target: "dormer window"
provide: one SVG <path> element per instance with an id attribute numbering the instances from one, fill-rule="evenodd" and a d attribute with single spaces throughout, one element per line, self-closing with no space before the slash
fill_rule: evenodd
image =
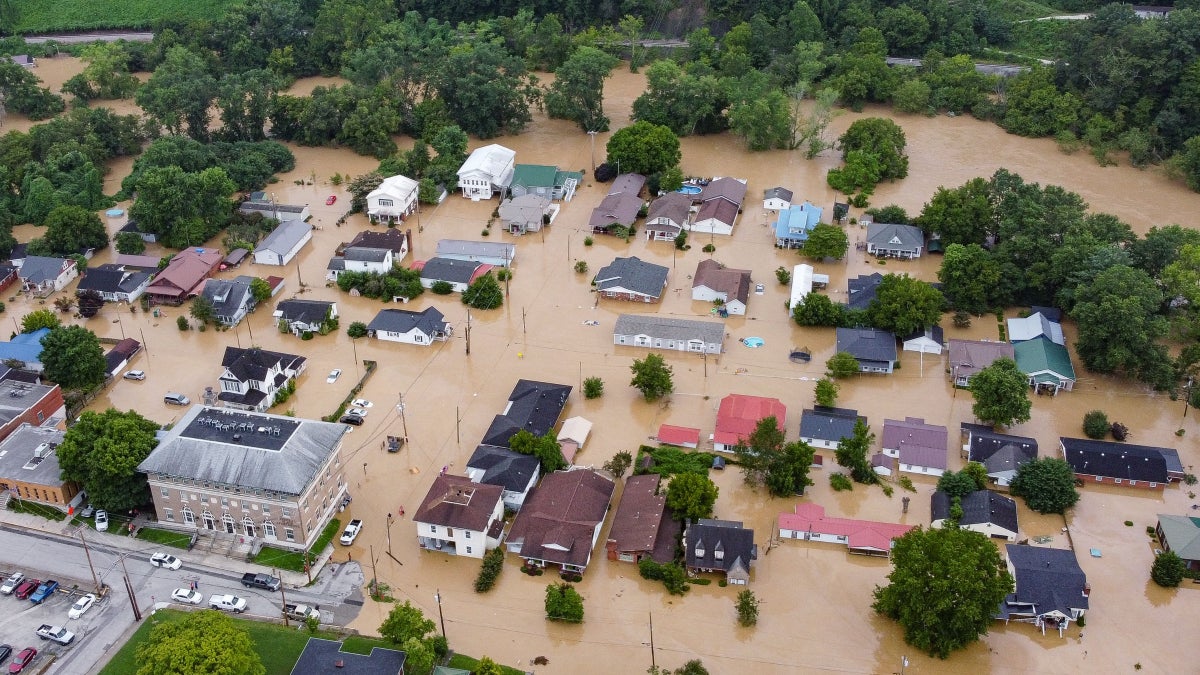
<path id="1" fill-rule="evenodd" d="M 695 549 L 695 556 L 698 558 L 703 558 L 705 555 L 705 550 L 704 546 L 702 542 L 698 542 Z"/>
<path id="2" fill-rule="evenodd" d="M 714 558 L 718 561 L 722 561 L 724 557 L 724 553 L 722 543 L 718 542 L 714 549 Z"/>

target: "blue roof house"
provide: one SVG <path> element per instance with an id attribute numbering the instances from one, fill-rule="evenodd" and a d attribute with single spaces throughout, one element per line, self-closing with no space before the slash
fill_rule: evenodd
<path id="1" fill-rule="evenodd" d="M 43 368 L 40 358 L 43 347 L 40 341 L 50 332 L 50 328 L 41 328 L 29 333 L 22 333 L 15 336 L 8 342 L 0 342 L 0 362 L 17 361 L 23 362 L 26 369 L 41 373 Z"/>
<path id="2" fill-rule="evenodd" d="M 801 248 L 807 240 L 809 234 L 821 220 L 823 210 L 807 201 L 802 204 L 792 206 L 780 212 L 779 217 L 775 224 L 776 246 L 783 248 Z"/>

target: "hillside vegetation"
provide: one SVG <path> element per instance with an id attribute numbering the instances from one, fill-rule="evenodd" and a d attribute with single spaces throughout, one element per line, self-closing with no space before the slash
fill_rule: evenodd
<path id="1" fill-rule="evenodd" d="M 21 0 L 18 7 L 14 33 L 23 34 L 123 28 L 149 28 L 157 21 L 168 18 L 178 21 L 197 19 L 213 20 L 223 15 L 227 9 L 239 0 Z"/>

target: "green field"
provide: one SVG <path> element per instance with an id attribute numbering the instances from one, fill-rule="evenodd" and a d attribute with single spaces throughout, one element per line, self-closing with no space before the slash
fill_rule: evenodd
<path id="1" fill-rule="evenodd" d="M 15 33 L 23 34 L 80 30 L 148 28 L 157 20 L 168 17 L 179 20 L 190 19 L 216 19 L 239 0 L 22 0 L 16 4 L 18 11 Z"/>

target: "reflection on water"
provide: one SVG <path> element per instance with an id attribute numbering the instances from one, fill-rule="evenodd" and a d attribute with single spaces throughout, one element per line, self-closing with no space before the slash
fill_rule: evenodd
<path id="1" fill-rule="evenodd" d="M 282 269 L 248 264 L 221 276 L 275 274 L 286 280 L 281 293 L 236 329 L 180 332 L 174 323 L 188 308 L 165 308 L 158 317 L 111 305 L 85 325 L 104 337 L 136 337 L 148 347 L 131 366 L 148 372 L 144 382 L 117 381 L 92 407 L 135 408 L 165 424 L 180 413 L 163 405 L 162 392 L 175 389 L 195 398 L 218 380 L 221 349 L 230 344 L 304 353 L 310 364 L 287 408 L 306 418 L 329 414 L 357 381 L 364 358 L 381 364 L 361 394 L 377 403 L 366 423 L 346 438 L 353 503 L 345 515 L 370 523 L 353 548 L 334 551 L 369 565 L 373 546 L 379 578 L 432 617 L 440 589 L 449 639 L 457 650 L 527 667 L 534 656 L 549 657 L 546 673 L 642 672 L 648 666 L 651 613 L 657 664 L 675 667 L 696 656 L 714 673 L 897 672 L 906 655 L 912 672 L 1071 672 L 1129 668 L 1137 661 L 1149 672 L 1188 672 L 1200 657 L 1196 640 L 1166 640 L 1165 626 L 1195 626 L 1200 616 L 1194 590 L 1163 591 L 1145 585 L 1152 554 L 1144 529 L 1159 512 L 1189 513 L 1187 488 L 1172 487 L 1163 495 L 1089 486 L 1070 519 L 1071 535 L 1094 592 L 1086 628 L 1071 627 L 1067 639 L 1037 634 L 1030 625 L 997 625 L 983 641 L 944 661 L 926 658 L 904 645 L 899 628 L 870 611 L 871 589 L 887 580 L 886 562 L 853 558 L 837 546 L 772 541 L 776 516 L 796 503 L 745 487 L 736 468 L 713 473 L 720 490 L 716 514 L 754 528 L 761 552 L 750 586 L 764 602 L 757 628 L 737 628 L 733 587 L 696 586 L 682 598 L 638 577 L 636 567 L 595 556 L 580 590 L 585 599 L 586 621 L 581 627 L 552 624 L 543 619 L 543 589 L 553 578 L 521 575 L 511 557 L 496 587 L 482 598 L 471 589 L 479 562 L 418 550 L 413 525 L 403 517 L 391 526 L 391 561 L 385 514 L 414 511 L 437 470 L 459 471 L 519 377 L 579 385 L 584 377 L 600 376 L 606 383 L 604 398 L 588 402 L 573 394 L 564 416 L 583 415 L 596 424 L 578 462 L 598 466 L 616 452 L 644 444 L 662 422 L 699 427 L 707 438 L 721 397 L 732 392 L 779 397 L 788 407 L 788 439 L 796 439 L 798 421 L 834 348 L 832 331 L 796 327 L 783 308 L 789 291 L 774 280 L 774 268 L 797 264 L 796 253 L 777 251 L 758 194 L 777 184 L 828 208 L 833 199 L 823 174 L 838 161 L 830 152 L 812 162 L 793 152 L 747 153 L 733 136 L 684 138 L 684 173 L 748 178 L 749 198 L 732 237 L 712 237 L 717 261 L 752 271 L 767 293 L 750 297 L 748 315 L 726 319 L 727 352 L 718 357 L 670 354 L 677 390 L 666 402 L 646 403 L 628 385 L 630 364 L 646 352 L 612 345 L 611 328 L 618 313 L 646 310 L 681 316 L 707 315 L 712 306 L 690 300 L 691 275 L 702 258 L 703 235 L 686 251 L 674 251 L 669 243 L 596 237 L 593 247 L 583 246 L 587 216 L 607 191 L 589 178 L 545 233 L 513 238 L 493 227 L 491 240 L 516 242 L 515 274 L 503 309 L 471 313 L 471 354 L 466 356 L 467 313 L 456 297 L 421 296 L 410 308 L 437 306 L 456 327 L 454 339 L 425 348 L 348 339 L 344 331 L 305 342 L 279 333 L 270 314 L 276 300 L 292 297 L 337 300 L 343 324 L 371 319 L 382 304 L 342 293 L 324 282 L 325 265 L 335 246 L 369 225 L 359 215 L 336 227 L 350 197 L 328 181 L 334 173 L 352 176 L 374 169 L 377 162 L 339 149 L 293 147 L 298 166 L 270 187 L 279 201 L 309 204 L 317 231 L 294 265 Z M 1152 171 L 1097 166 L 1088 156 L 1061 156 L 1050 141 L 1016 138 L 975 119 L 900 117 L 909 138 L 910 178 L 878 188 L 876 204 L 898 203 L 915 213 L 938 185 L 956 185 L 1004 166 L 1031 181 L 1058 183 L 1083 194 L 1094 209 L 1116 213 L 1140 232 L 1192 212 L 1197 197 Z M 1181 404 L 1131 383 L 1083 372 L 1075 392 L 1034 399 L 1033 419 L 1015 431 L 1039 439 L 1043 454 L 1054 454 L 1058 435 L 1077 435 L 1084 412 L 1097 408 L 1130 425 L 1137 442 L 1175 447 L 1190 466 L 1200 431 L 1193 417 L 1181 422 Z M 878 435 L 885 417 L 917 416 L 952 429 L 972 419 L 970 394 L 949 388 L 940 358 L 903 352 L 897 373 L 845 381 L 837 405 L 860 409 Z M 806 499 L 824 504 L 832 515 L 927 524 L 933 479 L 913 478 L 917 492 L 885 497 L 877 487 L 833 494 L 826 475 L 837 468 L 829 451 L 824 469 L 815 469 Z M 648 307 L 596 299 L 587 276 L 572 271 L 577 259 L 598 270 L 616 255 L 635 255 L 671 267 L 663 303 Z M 517 150 L 520 161 L 590 169 L 590 138 L 573 125 L 538 116 L 525 134 L 495 140 Z M 478 239 L 496 202 L 475 203 L 453 196 L 412 221 L 415 260 L 432 256 L 438 238 Z M 831 277 L 830 297 L 842 298 L 847 277 L 881 271 L 934 279 L 940 258 L 881 264 L 852 252 L 849 261 L 816 266 Z M 606 112 L 620 129 L 645 78 L 618 69 L 606 86 Z M 1051 546 L 1068 546 L 1061 517 L 1034 515 L 1021 507 L 1022 537 L 1051 536 Z M 400 454 L 387 455 L 381 441 L 402 424 L 395 407 L 403 393 L 410 442 Z M 949 337 L 998 339 L 996 321 L 985 316 L 964 330 L 943 322 Z M 38 75 L 60 85 L 79 65 L 66 57 L 42 61 Z M 353 627 L 373 633 L 388 609 L 368 601 Z M 37 304 L 10 293 L 7 312 L 14 320 Z M 132 165 L 127 159 L 113 164 L 105 188 L 112 191 Z M 791 363 L 787 352 L 802 345 L 812 350 L 811 363 Z M 735 341 L 746 336 L 763 337 L 766 346 L 749 350 Z M 845 112 L 833 122 L 837 134 L 860 115 Z M 298 93 L 335 80 L 309 79 L 294 85 Z M 332 368 L 345 370 L 337 384 L 325 384 Z M 36 228 L 20 227 L 19 240 L 37 236 Z M 908 515 L 900 513 L 904 495 L 912 497 Z M 850 226 L 850 240 L 862 239 L 864 230 Z M 5 128 L 26 128 L 11 115 Z M 952 451 L 951 469 L 963 463 Z"/>

